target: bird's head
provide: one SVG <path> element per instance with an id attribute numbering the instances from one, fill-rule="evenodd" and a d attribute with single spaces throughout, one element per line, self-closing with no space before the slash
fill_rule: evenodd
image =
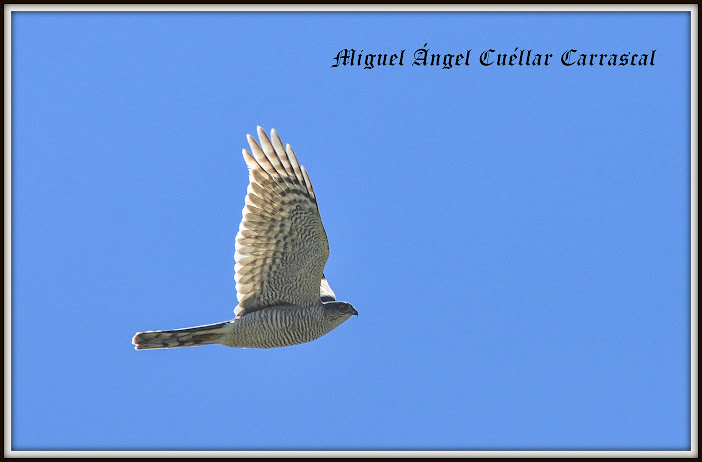
<path id="1" fill-rule="evenodd" d="M 324 315 L 326 319 L 336 326 L 339 325 L 354 315 L 358 315 L 357 311 L 350 303 L 344 302 L 335 302 L 330 302 L 324 303 Z"/>

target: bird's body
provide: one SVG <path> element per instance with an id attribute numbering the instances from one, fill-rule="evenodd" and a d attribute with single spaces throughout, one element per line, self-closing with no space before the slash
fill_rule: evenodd
<path id="1" fill-rule="evenodd" d="M 349 303 L 336 301 L 335 296 L 323 274 L 323 270 L 329 254 L 327 238 L 320 218 L 315 195 L 306 171 L 299 163 L 289 144 L 285 149 L 274 129 L 271 133 L 272 144 L 262 129 L 258 127 L 260 147 L 250 135 L 248 139 L 253 155 L 243 149 L 244 158 L 249 168 L 250 178 L 242 220 L 236 239 L 235 264 L 237 297 L 240 302 L 235 309 L 236 318 L 230 321 L 183 329 L 140 332 L 132 338 L 137 349 L 154 349 L 216 344 L 234 347 L 255 348 L 270 348 L 288 346 L 312 341 L 331 331 L 357 312 Z"/>

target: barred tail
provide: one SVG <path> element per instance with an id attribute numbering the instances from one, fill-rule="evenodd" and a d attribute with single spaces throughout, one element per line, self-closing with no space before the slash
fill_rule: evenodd
<path id="1" fill-rule="evenodd" d="M 140 332 L 135 335 L 132 340 L 136 350 L 155 349 L 185 347 L 220 343 L 220 341 L 227 331 L 226 327 L 232 321 L 226 321 L 218 323 L 181 329 Z"/>

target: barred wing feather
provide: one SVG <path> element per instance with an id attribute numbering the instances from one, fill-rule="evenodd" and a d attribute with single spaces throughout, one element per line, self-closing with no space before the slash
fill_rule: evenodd
<path id="1" fill-rule="evenodd" d="M 235 254 L 236 287 L 239 304 L 235 311 L 238 317 L 269 306 L 288 304 L 306 307 L 320 303 L 320 296 L 325 294 L 323 271 L 329 252 L 327 237 L 322 224 L 315 195 L 307 172 L 299 163 L 290 145 L 284 147 L 276 131 L 272 129 L 270 141 L 262 128 L 257 128 L 260 145 L 249 135 L 250 154 L 245 148 L 242 155 L 249 169 L 249 183 L 242 213 L 243 217 L 236 239 Z"/>

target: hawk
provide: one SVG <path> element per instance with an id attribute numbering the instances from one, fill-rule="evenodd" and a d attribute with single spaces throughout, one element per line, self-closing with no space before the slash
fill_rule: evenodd
<path id="1" fill-rule="evenodd" d="M 259 125 L 257 129 L 260 146 L 251 135 L 246 135 L 252 152 L 243 149 L 243 156 L 249 170 L 249 182 L 240 224 L 235 243 L 235 278 L 238 303 L 233 320 L 183 329 L 140 332 L 134 336 L 132 342 L 137 350 L 169 348 L 219 344 L 231 347 L 260 348 L 283 347 L 312 341 L 333 330 L 358 312 L 350 303 L 337 301 L 323 272 L 329 253 L 328 241 L 320 216 L 315 194 L 307 172 L 300 164 L 290 145 L 284 146 L 275 130 L 271 130 L 271 139 Z"/>

